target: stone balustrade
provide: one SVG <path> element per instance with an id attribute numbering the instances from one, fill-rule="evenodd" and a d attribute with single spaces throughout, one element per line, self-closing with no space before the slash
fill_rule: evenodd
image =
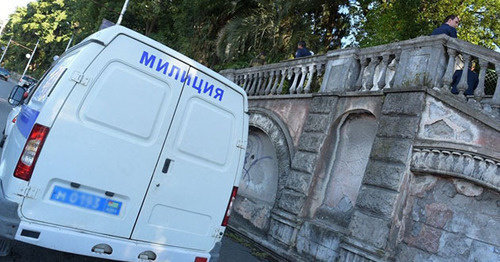
<path id="1" fill-rule="evenodd" d="M 463 74 L 457 86 L 459 93 L 456 97 L 483 109 L 486 113 L 490 113 L 495 117 L 499 117 L 500 99 L 500 81 L 497 80 L 500 74 L 500 53 L 489 49 L 443 35 L 437 36 L 424 36 L 409 40 L 368 48 L 361 49 L 355 48 L 331 51 L 326 54 L 285 61 L 278 63 L 255 67 L 236 70 L 232 69 L 220 71 L 220 73 L 244 88 L 249 96 L 296 94 L 305 94 L 313 92 L 360 92 L 374 91 L 391 88 L 405 88 L 411 86 L 417 86 L 436 89 L 450 94 L 454 72 L 467 68 L 474 62 L 475 72 L 479 72 L 479 83 L 472 96 L 465 97 L 464 93 L 467 88 L 467 74 Z"/>
<path id="2" fill-rule="evenodd" d="M 304 94 L 311 93 L 311 87 L 318 78 L 323 72 L 327 61 L 327 57 L 323 55 L 318 55 L 297 59 L 284 61 L 279 63 L 260 66 L 236 70 L 225 70 L 220 73 L 241 86 L 246 91 L 249 96 L 276 95 L 285 94 Z"/>

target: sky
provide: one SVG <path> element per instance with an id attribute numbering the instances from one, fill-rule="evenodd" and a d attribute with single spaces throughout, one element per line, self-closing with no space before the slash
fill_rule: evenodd
<path id="1" fill-rule="evenodd" d="M 35 0 L 0 0 L 0 20 L 5 20 L 8 18 L 9 14 L 13 13 L 18 6 L 27 6 L 28 3 Z"/>

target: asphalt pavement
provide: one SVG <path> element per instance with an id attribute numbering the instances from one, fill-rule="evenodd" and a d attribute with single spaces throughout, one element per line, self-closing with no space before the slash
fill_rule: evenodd
<path id="1" fill-rule="evenodd" d="M 102 259 L 72 254 L 44 248 L 16 241 L 13 244 L 12 252 L 6 257 L 0 257 L 0 262 L 64 262 L 69 261 L 80 262 L 102 262 L 111 260 Z M 232 234 L 226 230 L 226 234 L 222 240 L 222 246 L 220 252 L 220 262 L 253 262 L 276 261 L 275 259 L 265 252 L 260 250 L 248 240 L 237 236 L 237 234 Z M 17 82 L 11 79 L 7 82 L 0 78 L 0 130 L 3 130 L 8 114 L 12 107 L 7 101 L 10 92 Z"/>

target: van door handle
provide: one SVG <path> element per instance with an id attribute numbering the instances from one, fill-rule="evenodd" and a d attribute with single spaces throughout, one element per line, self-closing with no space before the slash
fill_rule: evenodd
<path id="1" fill-rule="evenodd" d="M 167 158 L 164 163 L 162 171 L 163 173 L 167 173 L 171 162 L 171 161 L 172 160 Z"/>

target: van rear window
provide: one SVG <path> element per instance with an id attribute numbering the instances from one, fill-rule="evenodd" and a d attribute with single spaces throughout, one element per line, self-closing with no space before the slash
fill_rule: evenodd
<path id="1" fill-rule="evenodd" d="M 49 95 L 51 91 L 56 84 L 62 76 L 68 67 L 73 61 L 76 56 L 77 52 L 76 52 L 71 55 L 66 57 L 60 58 L 62 59 L 56 63 L 52 68 L 45 76 L 40 82 L 35 91 L 31 99 L 40 102 L 44 102 Z"/>

